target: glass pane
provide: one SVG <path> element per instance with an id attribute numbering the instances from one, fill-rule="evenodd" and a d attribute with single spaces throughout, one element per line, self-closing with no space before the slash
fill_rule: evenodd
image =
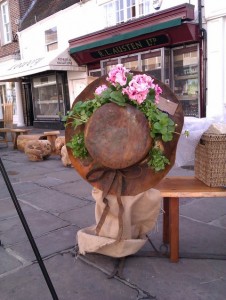
<path id="1" fill-rule="evenodd" d="M 111 60 L 110 60 L 102 62 L 102 73 L 103 75 L 107 75 L 112 67 L 113 66 L 117 65 L 118 63 L 118 59 L 113 59 Z"/>
<path id="2" fill-rule="evenodd" d="M 64 99 L 63 94 L 64 96 L 63 90 L 63 86 L 62 75 L 61 77 L 58 73 L 57 80 L 57 88 L 58 94 L 59 108 L 57 113 L 60 117 L 60 115 L 64 115 L 65 113 L 65 106 Z"/>
<path id="3" fill-rule="evenodd" d="M 89 72 L 89 76 L 96 77 L 100 77 L 101 75 L 101 70 L 99 69 L 95 69 L 97 70 L 90 70 Z"/>
<path id="4" fill-rule="evenodd" d="M 171 71 L 170 66 L 170 50 L 168 49 L 164 49 L 164 62 L 163 77 L 162 79 L 164 83 L 170 86 L 171 86 L 171 83 L 170 76 L 171 78 L 170 69 Z"/>
<path id="5" fill-rule="evenodd" d="M 58 91 L 61 89 L 62 91 L 62 85 L 60 82 L 59 86 L 59 90 L 57 90 L 56 79 L 55 75 L 51 75 L 49 76 L 33 78 L 33 91 L 34 107 L 35 117 L 40 119 L 41 118 L 51 118 L 58 119 L 59 117 L 59 112 L 60 110 L 59 105 L 58 92 L 60 92 L 59 97 L 62 96 L 62 92 Z M 63 110 L 63 105 L 62 108 Z"/>
<path id="6" fill-rule="evenodd" d="M 125 67 L 130 70 L 138 71 L 139 69 L 138 63 L 138 59 L 137 55 L 134 55 L 132 56 L 121 58 L 121 62 L 124 66 Z"/>
<path id="7" fill-rule="evenodd" d="M 48 52 L 54 50 L 58 48 L 58 43 L 55 43 L 47 45 L 47 50 Z"/>
<path id="8" fill-rule="evenodd" d="M 145 53 L 141 55 L 141 57 L 142 71 L 149 75 L 161 80 L 161 67 L 162 69 L 161 62 L 161 51 L 152 51 L 154 52 Z"/>
<path id="9" fill-rule="evenodd" d="M 45 43 L 48 44 L 52 43 L 57 41 L 57 28 L 55 27 L 53 28 L 52 28 L 48 30 L 45 31 Z"/>
<path id="10" fill-rule="evenodd" d="M 191 46 L 193 47 L 182 48 L 174 50 L 173 54 L 174 64 L 174 91 L 177 95 L 182 104 L 185 116 L 192 116 L 199 117 L 199 74 L 198 51 L 198 46 Z"/>

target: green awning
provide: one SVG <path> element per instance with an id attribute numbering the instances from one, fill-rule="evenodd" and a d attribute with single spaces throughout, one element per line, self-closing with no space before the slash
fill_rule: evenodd
<path id="1" fill-rule="evenodd" d="M 117 35 L 112 37 L 97 41 L 87 44 L 76 47 L 71 48 L 70 50 L 70 54 L 71 54 L 94 48 L 99 47 L 106 45 L 111 44 L 143 35 L 148 34 L 154 32 L 172 27 L 178 26 L 182 24 L 182 22 L 181 18 L 177 18 L 177 19 L 172 20 L 154 25 L 150 26 L 130 32 L 129 32 L 122 34 Z"/>

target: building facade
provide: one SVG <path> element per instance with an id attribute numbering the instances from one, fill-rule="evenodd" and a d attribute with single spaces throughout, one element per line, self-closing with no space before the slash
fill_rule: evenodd
<path id="1" fill-rule="evenodd" d="M 5 68 L 13 62 L 20 59 L 20 51 L 18 38 L 17 34 L 20 20 L 26 12 L 32 1 L 30 0 L 0 0 L 0 68 L 2 73 Z M 10 81 L 0 82 L 0 122 L 3 117 L 3 109 L 6 102 L 13 102 L 13 109 L 15 118 L 14 122 L 22 126 L 24 125 L 23 114 L 22 102 L 20 98 L 16 99 L 16 90 L 20 89 L 18 82 Z M 17 119 L 18 114 L 21 118 Z"/>
<path id="2" fill-rule="evenodd" d="M 99 76 L 107 73 L 111 65 L 122 63 L 130 69 L 145 72 L 158 78 L 170 87 L 182 103 L 185 116 L 198 117 L 205 117 L 226 122 L 226 95 L 225 84 L 226 78 L 225 74 L 226 64 L 225 56 L 226 42 L 226 2 L 222 0 L 216 2 L 209 0 L 182 1 L 178 0 L 167 1 L 161 0 L 146 1 L 98 0 L 96 6 L 96 15 L 101 16 L 103 22 L 102 29 L 91 32 L 85 35 L 77 35 L 69 41 L 70 54 L 79 65 L 86 65 L 89 76 Z"/>
<path id="3" fill-rule="evenodd" d="M 160 0 L 135 0 L 131 1 L 119 0 L 110 0 L 52 1 L 48 0 L 44 2 L 32 0 L 26 15 L 20 20 L 20 27 L 17 33 L 19 39 L 21 60 L 15 61 L 0 72 L 0 80 L 20 81 L 21 89 L 16 92 L 16 99 L 22 95 L 23 109 L 23 116 L 25 124 L 46 128 L 59 128 L 61 115 L 66 113 L 72 105 L 75 98 L 88 83 L 97 77 L 106 74 L 111 66 L 116 64 L 121 63 L 131 70 L 144 72 L 159 79 L 171 88 L 181 102 L 184 110 L 184 115 L 198 118 L 209 117 L 225 118 L 226 95 L 225 88 L 225 58 L 226 4 L 224 0 L 219 0 L 215 3 L 209 0 L 172 1 Z"/>
<path id="4" fill-rule="evenodd" d="M 70 99 L 68 87 L 68 76 L 73 76 L 74 73 L 81 77 L 80 73 L 86 74 L 86 66 L 79 67 L 68 52 L 68 40 L 67 29 L 72 27 L 74 21 L 72 12 L 75 6 L 79 6 L 78 1 L 73 1 L 69 0 L 63 1 L 53 1 L 49 0 L 44 2 L 33 0 L 30 5 L 25 14 L 20 20 L 17 35 L 20 47 L 20 59 L 9 61 L 1 68 L 0 77 L 0 82 L 11 82 L 20 87 L 14 91 L 16 100 L 22 98 L 23 110 L 17 115 L 23 118 L 25 125 L 32 125 L 36 127 L 47 128 L 63 128 L 63 124 L 60 122 L 61 118 L 70 107 Z M 68 24 L 64 25 L 66 19 Z M 17 123 L 18 127 L 23 125 Z"/>

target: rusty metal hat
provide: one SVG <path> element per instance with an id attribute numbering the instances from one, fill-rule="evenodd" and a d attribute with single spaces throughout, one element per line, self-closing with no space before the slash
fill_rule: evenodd
<path id="1" fill-rule="evenodd" d="M 95 187 L 105 192 L 105 194 L 136 195 L 153 187 L 165 176 L 174 165 L 177 145 L 184 121 L 182 107 L 177 98 L 168 86 L 154 78 L 154 83 L 159 85 L 162 90 L 161 99 L 159 105 L 159 109 L 166 111 L 169 117 L 177 125 L 175 133 L 171 141 L 165 142 L 161 141 L 162 151 L 169 162 L 164 169 L 157 172 L 148 165 L 147 157 L 150 151 L 154 146 L 154 141 L 150 135 L 150 125 L 145 115 L 138 109 L 132 105 L 128 104 L 121 106 L 115 103 L 107 103 L 98 108 L 91 116 L 86 124 L 80 125 L 74 129 L 69 118 L 66 125 L 65 136 L 67 145 L 77 133 L 84 133 L 85 145 L 89 154 L 87 158 L 78 158 L 74 156 L 71 147 L 67 146 L 68 154 L 74 168 L 80 175 L 83 178 Z M 79 95 L 75 100 L 72 107 L 79 101 L 83 102 L 93 98 L 95 92 L 98 86 L 105 85 L 110 86 L 106 76 L 102 76 L 89 84 Z M 138 71 L 133 74 L 141 74 Z"/>

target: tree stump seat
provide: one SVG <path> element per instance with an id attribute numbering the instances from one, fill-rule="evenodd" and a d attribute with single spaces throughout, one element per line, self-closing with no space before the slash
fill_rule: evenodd
<path id="1" fill-rule="evenodd" d="M 41 161 L 48 158 L 51 154 L 52 151 L 51 144 L 48 140 L 31 140 L 26 143 L 24 151 L 30 161 Z"/>
<path id="2" fill-rule="evenodd" d="M 20 128 L 16 128 L 14 129 L 10 129 L 10 131 L 13 135 L 13 148 L 16 149 L 17 149 L 17 142 L 19 135 L 27 135 L 29 131 L 30 133 L 31 129 L 24 129 Z"/>

